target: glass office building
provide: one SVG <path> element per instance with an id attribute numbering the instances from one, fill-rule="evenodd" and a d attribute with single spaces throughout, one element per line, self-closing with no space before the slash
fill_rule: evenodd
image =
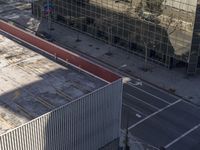
<path id="1" fill-rule="evenodd" d="M 51 8 L 52 9 L 51 19 L 60 23 L 62 23 L 72 28 L 78 29 L 80 31 L 90 35 L 105 42 L 121 48 L 128 52 L 136 54 L 170 68 L 175 67 L 186 67 L 188 74 L 195 74 L 200 66 L 199 57 L 199 49 L 198 30 L 200 20 L 198 12 L 198 7 L 199 0 L 39 0 L 35 0 L 33 6 L 33 13 L 39 17 L 47 17 L 46 13 L 46 9 Z"/>

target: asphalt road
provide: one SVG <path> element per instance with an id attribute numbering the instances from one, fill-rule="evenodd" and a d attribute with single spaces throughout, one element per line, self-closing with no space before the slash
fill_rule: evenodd
<path id="1" fill-rule="evenodd" d="M 141 81 L 133 80 L 124 84 L 123 95 L 122 125 L 123 129 L 128 127 L 129 131 L 131 135 L 140 139 L 140 140 L 158 148 L 162 146 L 169 150 L 200 150 L 200 109 L 197 107 L 189 103 L 155 87 L 146 83 L 142 83 Z"/>

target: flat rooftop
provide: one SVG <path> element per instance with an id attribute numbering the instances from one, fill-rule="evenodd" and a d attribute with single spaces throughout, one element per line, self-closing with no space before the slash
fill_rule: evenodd
<path id="1" fill-rule="evenodd" d="M 63 66 L 35 52 L 28 48 L 23 46 L 17 42 L 6 37 L 0 31 L 0 135 L 29 121 L 58 107 L 70 102 L 103 86 L 107 84 L 107 83 L 100 79 L 74 67 L 68 64 Z"/>

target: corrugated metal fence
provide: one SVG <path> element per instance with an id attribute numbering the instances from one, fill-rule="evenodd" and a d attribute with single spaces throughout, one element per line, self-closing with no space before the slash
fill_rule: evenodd
<path id="1" fill-rule="evenodd" d="M 121 79 L 118 80 L 99 89 L 74 101 L 63 106 L 31 121 L 26 124 L 19 127 L 7 133 L 0 136 L 0 150 L 96 150 L 101 147 L 105 145 L 109 142 L 119 137 L 121 117 L 122 95 L 122 83 Z"/>

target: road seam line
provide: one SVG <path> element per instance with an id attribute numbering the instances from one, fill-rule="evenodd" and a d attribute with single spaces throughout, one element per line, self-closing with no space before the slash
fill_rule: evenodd
<path id="1" fill-rule="evenodd" d="M 132 95 L 128 93 L 124 93 L 127 95 L 139 101 L 140 101 L 149 106 L 152 108 L 156 109 L 157 110 L 161 109 L 157 107 L 152 105 L 153 104 L 150 104 Z"/>
<path id="2" fill-rule="evenodd" d="M 186 136 L 192 132 L 200 127 L 200 124 L 199 124 L 195 126 L 180 136 L 165 146 L 166 149 L 173 145 L 174 144 L 179 141 Z"/>
<path id="3" fill-rule="evenodd" d="M 130 82 L 127 83 L 127 84 L 132 87 L 137 89 L 149 95 L 150 95 L 155 98 L 165 103 L 170 104 L 170 103 L 165 100 L 161 98 L 146 91 L 137 87 Z"/>
<path id="4" fill-rule="evenodd" d="M 177 102 L 172 103 L 165 107 L 153 113 L 145 118 L 141 120 L 135 124 L 134 124 L 127 129 L 130 130 L 143 122 L 152 117 L 161 112 L 174 105 L 182 101 L 182 99 L 180 99 L 176 101 Z"/>

